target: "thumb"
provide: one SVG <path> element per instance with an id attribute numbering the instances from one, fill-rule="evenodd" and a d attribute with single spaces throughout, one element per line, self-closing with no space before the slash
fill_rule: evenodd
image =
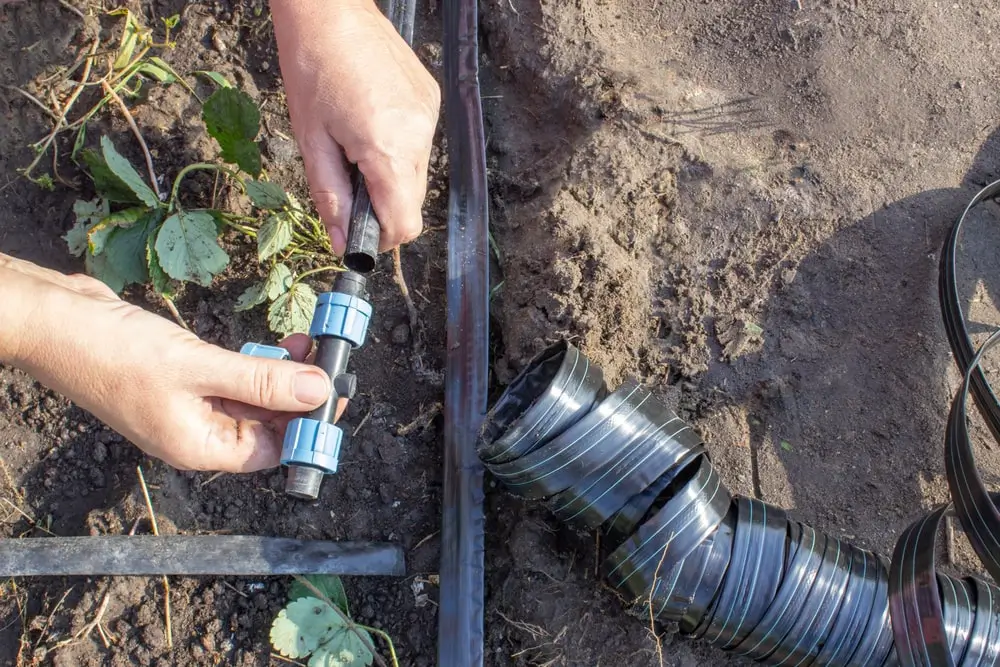
<path id="1" fill-rule="evenodd" d="M 198 361 L 206 379 L 204 390 L 208 396 L 232 400 L 273 411 L 302 412 L 311 410 L 323 404 L 329 397 L 332 391 L 331 381 L 326 373 L 318 367 L 291 361 L 252 357 L 206 344 L 207 348 L 203 358 Z"/>
<path id="2" fill-rule="evenodd" d="M 342 149 L 323 128 L 319 127 L 307 135 L 301 153 L 312 198 L 321 219 L 330 236 L 332 248 L 336 255 L 342 255 L 346 249 L 346 239 L 353 196 L 352 185 Z"/>

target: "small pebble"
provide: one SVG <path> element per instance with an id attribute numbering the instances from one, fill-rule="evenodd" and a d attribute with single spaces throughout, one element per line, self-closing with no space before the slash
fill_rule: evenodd
<path id="1" fill-rule="evenodd" d="M 405 323 L 401 323 L 393 328 L 391 335 L 391 339 L 394 344 L 401 345 L 406 344 L 408 341 L 410 336 L 409 325 Z"/>
<path id="2" fill-rule="evenodd" d="M 95 445 L 92 451 L 92 457 L 96 463 L 100 463 L 104 462 L 107 457 L 107 448 L 103 441 L 99 441 Z"/>

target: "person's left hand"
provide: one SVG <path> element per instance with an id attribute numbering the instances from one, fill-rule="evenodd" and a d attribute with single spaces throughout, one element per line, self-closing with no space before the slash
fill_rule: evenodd
<path id="1" fill-rule="evenodd" d="M 181 469 L 247 472 L 278 466 L 284 429 L 291 419 L 324 403 L 332 386 L 325 371 L 302 363 L 313 345 L 307 335 L 292 336 L 281 343 L 296 361 L 283 361 L 251 357 L 209 344 L 169 320 L 119 299 L 105 284 L 86 275 L 64 275 L 0 254 L 0 303 L 4 303 L 4 320 L 0 325 L 0 362 L 11 363 L 87 410 L 151 455 Z"/>

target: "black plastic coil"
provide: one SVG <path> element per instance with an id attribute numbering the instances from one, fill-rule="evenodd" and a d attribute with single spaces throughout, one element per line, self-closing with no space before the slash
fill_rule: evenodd
<path id="1" fill-rule="evenodd" d="M 542 352 L 509 386 L 488 414 L 477 446 L 481 461 L 507 490 L 521 497 L 543 501 L 563 522 L 582 531 L 602 530 L 611 544 L 602 565 L 602 575 L 635 615 L 676 623 L 680 633 L 768 665 L 811 666 L 992 665 L 1000 661 L 1000 589 L 980 579 L 951 577 L 933 570 L 934 536 L 946 507 L 916 522 L 900 539 L 891 565 L 886 559 L 790 519 L 782 509 L 751 498 L 733 496 L 722 483 L 698 434 L 644 387 L 630 380 L 613 392 L 606 386 L 601 369 L 565 340 Z"/>

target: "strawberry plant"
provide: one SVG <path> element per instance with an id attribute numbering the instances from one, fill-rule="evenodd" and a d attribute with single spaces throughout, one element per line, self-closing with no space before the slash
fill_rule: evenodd
<path id="1" fill-rule="evenodd" d="M 119 293 L 130 284 L 149 284 L 157 294 L 171 301 L 185 282 L 207 287 L 228 266 L 231 259 L 220 243 L 221 236 L 230 230 L 256 241 L 257 258 L 264 268 L 265 279 L 250 286 L 238 299 L 234 309 L 241 312 L 267 303 L 269 329 L 280 335 L 308 331 L 317 296 L 304 279 L 319 272 L 342 270 L 339 264 L 333 263 L 328 235 L 319 221 L 305 210 L 293 195 L 264 177 L 257 136 L 260 129 L 260 111 L 253 99 L 217 75 L 211 77 L 220 86 L 202 105 L 202 117 L 206 130 L 220 148 L 219 161 L 193 163 L 178 170 L 168 193 L 162 193 L 152 176 L 148 184 L 129 161 L 119 152 L 109 137 L 101 137 L 100 150 L 82 149 L 80 155 L 98 196 L 89 201 L 78 200 L 75 206 L 76 224 L 64 237 L 71 253 L 85 260 L 86 271 Z M 245 216 L 215 208 L 196 208 L 183 201 L 185 178 L 198 171 L 212 172 L 247 195 L 257 215 Z"/>
<path id="2" fill-rule="evenodd" d="M 382 667 L 387 663 L 375 654 L 371 634 L 377 634 L 387 642 L 393 666 L 399 667 L 392 640 L 382 631 L 355 623 L 351 618 L 346 595 L 341 580 L 334 576 L 297 578 L 289 590 L 289 603 L 279 613 L 272 623 L 270 638 L 273 648 L 287 659 L 309 658 L 308 667 L 367 667 L 375 661 Z"/>

